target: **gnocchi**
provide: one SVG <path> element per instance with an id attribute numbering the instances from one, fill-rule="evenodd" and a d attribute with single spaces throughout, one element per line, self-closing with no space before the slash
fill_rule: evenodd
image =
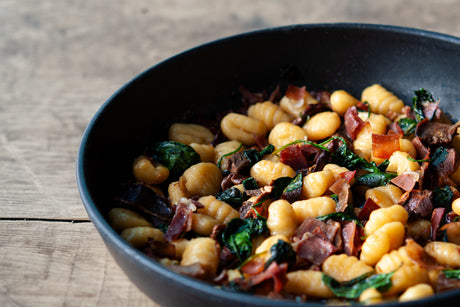
<path id="1" fill-rule="evenodd" d="M 460 203 L 458 193 L 460 178 L 457 155 L 452 153 L 459 148 L 459 128 L 443 119 L 435 122 L 453 133 L 449 144 L 438 133 L 422 129 L 426 126 L 417 124 L 423 120 L 425 108 L 437 109 L 438 105 L 425 90 L 416 91 L 414 99 L 426 99 L 413 108 L 404 106 L 402 100 L 377 83 L 363 89 L 360 99 L 341 89 L 330 92 L 312 92 L 290 85 L 284 96 L 275 101 L 252 102 L 239 111 L 230 111 L 209 127 L 193 123 L 173 123 L 168 130 L 167 141 L 155 143 L 133 157 L 129 182 L 123 182 L 111 208 L 107 212 L 107 220 L 122 239 L 160 263 L 220 287 L 282 298 L 315 302 L 372 304 L 393 301 L 403 302 L 421 299 L 439 292 L 445 279 L 460 279 L 455 273 L 460 269 Z M 385 286 L 373 285 L 373 280 L 380 280 Z M 385 144 L 386 136 L 392 141 L 391 146 Z M 389 150 L 382 154 L 381 148 Z"/>

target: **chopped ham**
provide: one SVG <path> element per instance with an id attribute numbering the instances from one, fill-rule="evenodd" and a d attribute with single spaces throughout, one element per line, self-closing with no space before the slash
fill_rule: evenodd
<path id="1" fill-rule="evenodd" d="M 436 239 L 437 232 L 440 226 L 443 216 L 445 212 L 445 208 L 439 207 L 440 208 L 435 208 L 432 213 L 431 222 L 431 238 L 434 242 Z"/>
<path id="2" fill-rule="evenodd" d="M 287 263 L 283 263 L 279 265 L 278 263 L 274 261 L 268 267 L 268 268 L 258 274 L 249 276 L 249 281 L 253 286 L 258 285 L 267 280 L 273 280 L 273 290 L 275 293 L 279 293 L 287 281 L 287 271 L 288 267 Z"/>
<path id="3" fill-rule="evenodd" d="M 344 212 L 348 205 L 348 201 L 350 193 L 350 185 L 347 179 L 342 178 L 338 178 L 330 188 L 328 189 L 332 192 L 338 195 L 338 201 L 336 211 L 339 212 Z"/>
<path id="4" fill-rule="evenodd" d="M 196 205 L 191 206 L 184 202 L 180 201 L 175 208 L 175 213 L 167 230 L 163 237 L 170 243 L 178 238 L 183 234 L 191 230 L 192 226 L 192 217 L 194 209 L 196 210 Z"/>
<path id="5" fill-rule="evenodd" d="M 344 223 L 342 230 L 343 248 L 345 253 L 349 256 L 357 256 L 361 248 L 362 243 L 361 239 L 361 235 L 356 223 L 353 221 L 349 221 Z"/>
<path id="6" fill-rule="evenodd" d="M 389 181 L 394 184 L 407 192 L 408 192 L 412 191 L 415 185 L 419 180 L 420 176 L 419 173 L 411 171 L 407 171 Z"/>
<path id="7" fill-rule="evenodd" d="M 305 219 L 303 223 L 297 228 L 292 239 L 293 243 L 292 245 L 299 257 L 307 260 L 316 265 L 320 265 L 332 254 L 342 249 L 341 227 L 340 223 L 330 220 L 326 223 L 310 217 Z"/>
<path id="8" fill-rule="evenodd" d="M 348 108 L 345 114 L 344 115 L 344 123 L 346 131 L 351 140 L 355 140 L 356 137 L 359 132 L 364 126 L 366 123 L 360 118 L 358 114 L 357 107 L 355 106 L 351 106 L 353 107 Z"/>
<path id="9" fill-rule="evenodd" d="M 280 152 L 280 161 L 285 164 L 289 166 L 294 170 L 296 171 L 308 168 L 308 164 L 307 160 L 302 151 L 301 146 L 295 145 L 293 145 L 286 148 Z"/>
<path id="10" fill-rule="evenodd" d="M 369 198 L 365 201 L 365 202 L 359 213 L 357 217 L 360 222 L 364 222 L 368 220 L 371 213 L 373 211 L 380 208 L 380 207 L 373 199 Z"/>

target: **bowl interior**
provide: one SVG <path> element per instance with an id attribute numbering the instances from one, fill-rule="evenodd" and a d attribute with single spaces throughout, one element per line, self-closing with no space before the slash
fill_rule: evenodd
<path id="1" fill-rule="evenodd" d="M 240 104 L 240 98 L 237 92 L 238 87 L 242 85 L 253 91 L 273 88 L 278 84 L 284 86 L 289 83 L 306 86 L 308 90 L 327 90 L 344 89 L 358 98 L 365 87 L 374 83 L 380 83 L 407 103 L 411 102 L 414 90 L 424 87 L 441 100 L 441 107 L 455 118 L 460 118 L 460 87 L 456 84 L 460 78 L 460 39 L 440 34 L 413 29 L 388 26 L 353 24 L 322 24 L 318 25 L 300 25 L 271 29 L 244 34 L 220 40 L 189 50 L 151 68 L 136 77 L 116 93 L 102 106 L 89 125 L 83 137 L 78 158 L 77 175 L 81 196 L 89 215 L 115 258 L 131 279 L 146 293 L 164 305 L 176 305 L 180 301 L 179 296 L 189 297 L 192 289 L 200 289 L 209 295 L 189 298 L 190 306 L 214 299 L 227 298 L 222 304 L 263 305 L 279 303 L 236 294 L 224 294 L 219 290 L 168 271 L 148 259 L 122 241 L 109 226 L 105 219 L 106 212 L 110 209 L 117 184 L 130 176 L 131 162 L 144 148 L 146 144 L 154 140 L 165 139 L 170 123 L 188 121 L 198 115 L 211 118 L 218 113 Z M 157 284 L 159 279 L 171 290 L 161 289 L 161 285 L 154 289 L 146 283 Z M 457 290 L 452 294 L 440 295 L 438 299 L 460 297 Z M 176 289 L 180 289 L 181 295 L 171 295 Z M 149 277 L 154 272 L 158 278 Z"/>

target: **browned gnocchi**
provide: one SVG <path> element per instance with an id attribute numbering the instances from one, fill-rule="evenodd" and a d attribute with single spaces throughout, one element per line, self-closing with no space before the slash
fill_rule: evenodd
<path id="1" fill-rule="evenodd" d="M 304 87 L 289 85 L 282 96 L 271 95 L 245 105 L 243 109 L 229 111 L 217 122 L 209 126 L 193 122 L 171 124 L 166 140 L 154 142 L 132 161 L 132 182 L 123 183 L 107 216 L 109 222 L 126 242 L 171 269 L 208 282 L 224 290 L 248 292 L 263 296 L 313 302 L 374 304 L 391 301 L 400 302 L 419 300 L 442 291 L 460 288 L 460 192 L 459 123 L 447 123 L 433 94 L 423 89 L 415 91 L 411 106 L 405 106 L 403 101 L 382 85 L 375 84 L 363 89 L 360 97 L 340 88 L 333 91 L 309 91 Z"/>

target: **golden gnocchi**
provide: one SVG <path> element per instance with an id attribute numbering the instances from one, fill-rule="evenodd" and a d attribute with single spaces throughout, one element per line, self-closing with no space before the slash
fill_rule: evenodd
<path id="1" fill-rule="evenodd" d="M 415 92 L 411 107 L 404 107 L 404 102 L 378 83 L 363 89 L 360 99 L 343 90 L 310 92 L 304 87 L 289 85 L 282 98 L 258 100 L 223 114 L 220 123 L 213 118 L 209 127 L 193 123 L 175 123 L 170 126 L 166 141 L 154 142 L 132 158 L 130 182 L 123 182 L 111 208 L 107 212 L 107 220 L 122 239 L 164 265 L 222 288 L 310 302 L 375 304 L 396 301 L 403 302 L 417 300 L 436 294 L 445 285 L 458 284 L 460 277 L 460 204 L 458 190 L 460 171 L 458 155 L 460 135 L 458 125 L 446 121 L 431 93 L 421 89 Z M 426 117 L 434 110 L 440 119 Z M 436 125 L 438 131 L 430 130 L 430 125 Z M 439 131 L 450 131 L 445 137 Z"/>

